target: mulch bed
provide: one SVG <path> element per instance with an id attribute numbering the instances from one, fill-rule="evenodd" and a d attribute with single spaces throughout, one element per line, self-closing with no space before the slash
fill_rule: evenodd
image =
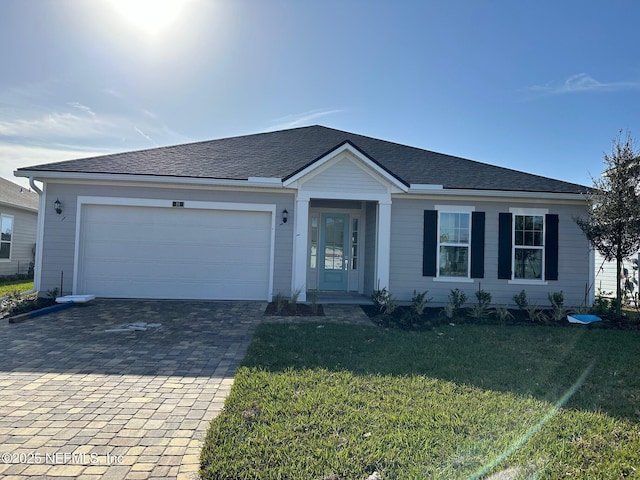
<path id="1" fill-rule="evenodd" d="M 324 313 L 322 305 L 317 304 L 315 314 L 312 309 L 311 305 L 298 303 L 293 311 L 287 301 L 285 301 L 280 311 L 277 310 L 277 306 L 275 302 L 270 302 L 267 306 L 264 313 L 265 316 L 294 316 L 298 317 L 305 316 L 324 316 Z"/>

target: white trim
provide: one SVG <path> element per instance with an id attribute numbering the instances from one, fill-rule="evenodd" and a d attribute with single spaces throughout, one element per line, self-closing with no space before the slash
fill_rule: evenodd
<path id="1" fill-rule="evenodd" d="M 307 256 L 309 225 L 309 200 L 302 198 L 296 198 L 294 211 L 293 248 L 292 252 L 293 256 L 292 262 L 293 266 L 292 277 L 292 293 L 300 289 L 298 300 L 302 302 L 306 301 L 307 279 L 308 255 Z"/>
<path id="2" fill-rule="evenodd" d="M 11 239 L 8 241 L 0 241 L 2 243 L 9 243 L 9 257 L 5 259 L 6 258 L 0 258 L 0 263 L 10 263 L 12 260 L 14 242 L 15 232 L 15 219 L 13 215 L 2 213 L 0 216 L 0 229 L 1 231 L 2 220 L 5 218 L 11 218 Z"/>
<path id="3" fill-rule="evenodd" d="M 407 193 L 421 199 L 422 195 L 443 196 L 450 196 L 492 198 L 536 199 L 541 200 L 568 200 L 585 202 L 584 194 L 578 193 L 565 193 L 543 192 L 519 191 L 487 190 L 463 189 L 417 189 L 410 188 Z"/>
<path id="4" fill-rule="evenodd" d="M 77 201 L 74 254 L 73 285 L 72 289 L 73 295 L 77 294 L 79 269 L 80 241 L 82 218 L 82 206 L 87 205 L 98 205 L 121 206 L 194 209 L 239 211 L 271 212 L 271 227 L 268 294 L 271 298 L 273 291 L 275 250 L 276 210 L 276 204 L 259 204 L 224 202 L 184 201 L 184 207 L 173 207 L 173 200 L 148 199 L 134 198 L 94 196 L 78 196 Z"/>
<path id="5" fill-rule="evenodd" d="M 270 177 L 249 177 L 247 182 L 253 183 L 257 183 L 276 184 L 280 186 L 282 185 L 282 182 L 280 178 Z"/>
<path id="6" fill-rule="evenodd" d="M 435 282 L 439 282 L 460 283 L 473 283 L 476 281 L 472 278 L 468 277 L 434 277 L 431 279 Z"/>
<path id="7" fill-rule="evenodd" d="M 435 209 L 437 212 L 437 239 L 436 262 L 436 275 L 433 279 L 440 279 L 440 281 L 457 281 L 464 282 L 468 281 L 473 282 L 471 275 L 471 266 L 472 222 L 472 214 L 475 210 L 475 206 L 436 205 L 435 204 Z M 446 244 L 449 242 L 444 242 L 446 246 L 459 246 L 466 247 L 468 251 L 467 256 L 467 277 L 462 277 L 440 276 L 440 254 L 442 243 L 440 239 L 441 215 L 443 213 L 466 214 L 469 216 L 469 239 L 467 244 Z"/>
<path id="8" fill-rule="evenodd" d="M 512 280 L 508 280 L 508 284 L 513 285 L 548 285 L 548 281 L 543 279 L 542 280 L 528 279 L 510 279 Z M 544 268 L 544 260 L 543 262 L 543 270 Z"/>
<path id="9" fill-rule="evenodd" d="M 543 216 L 549 214 L 549 209 L 539 208 L 515 207 L 510 207 L 509 211 L 512 215 L 516 215 L 539 216 Z"/>
<path id="10" fill-rule="evenodd" d="M 36 238 L 36 246 L 34 272 L 34 291 L 40 291 L 41 287 L 43 250 L 44 236 L 47 198 L 47 187 L 45 182 L 39 196 L 39 203 L 37 219 Z"/>
<path id="11" fill-rule="evenodd" d="M 443 190 L 443 185 L 431 184 L 411 184 L 409 190 L 409 192 L 416 192 L 428 190 L 428 191 L 437 190 Z"/>
<path id="12" fill-rule="evenodd" d="M 468 206 L 446 205 L 435 205 L 433 208 L 439 212 L 450 213 L 469 213 L 475 212 L 475 206 Z"/>
<path id="13" fill-rule="evenodd" d="M 511 260 L 512 268 L 512 276 L 508 283 L 513 284 L 540 285 L 547 285 L 545 266 L 546 258 L 546 231 L 547 233 L 546 216 L 548 213 L 548 209 L 518 207 L 512 207 L 508 210 L 512 216 L 512 226 L 511 230 L 512 244 Z M 543 246 L 530 245 L 516 245 L 515 236 L 516 227 L 515 216 L 541 216 L 543 219 L 543 229 L 542 233 L 543 239 Z M 516 268 L 516 249 L 528 249 L 539 250 L 542 252 L 541 261 L 541 272 L 540 279 L 515 278 Z"/>
<path id="14" fill-rule="evenodd" d="M 297 195 L 297 199 L 305 199 L 309 201 L 312 199 L 333 200 L 345 200 L 368 201 L 387 203 L 391 203 L 391 195 L 387 193 L 369 193 L 365 192 L 361 193 L 355 193 L 345 192 L 341 193 L 337 192 L 315 191 L 311 190 L 298 190 Z"/>
<path id="15" fill-rule="evenodd" d="M 253 186 L 267 188 L 282 188 L 282 181 L 265 181 L 265 177 L 252 177 L 246 180 L 172 176 L 152 175 L 120 174 L 99 173 L 66 172 L 37 171 L 28 170 L 24 171 L 17 171 L 13 174 L 18 177 L 32 177 L 39 181 L 45 181 L 51 179 L 65 181 L 69 180 L 92 181 L 122 182 L 151 183 L 162 184 L 220 186 L 232 186 L 236 187 L 241 186 Z"/>
<path id="16" fill-rule="evenodd" d="M 390 288 L 389 282 L 390 280 L 390 262 L 391 240 L 391 201 L 387 202 L 378 202 L 377 207 L 376 240 L 375 271 L 375 276 L 374 289 Z"/>
<path id="17" fill-rule="evenodd" d="M 347 142 L 339 147 L 331 151 L 299 172 L 282 182 L 283 187 L 290 187 L 295 185 L 300 180 L 313 173 L 318 173 L 322 171 L 327 163 L 336 158 L 341 154 L 347 152 L 355 157 L 367 167 L 375 172 L 379 176 L 386 180 L 390 185 L 395 187 L 403 192 L 407 192 L 409 188 L 358 150 Z"/>
<path id="18" fill-rule="evenodd" d="M 586 300 L 589 306 L 593 305 L 595 298 L 595 291 L 596 287 L 595 283 L 596 279 L 595 268 L 595 255 L 596 253 L 595 248 L 590 248 L 589 253 L 589 289 Z"/>

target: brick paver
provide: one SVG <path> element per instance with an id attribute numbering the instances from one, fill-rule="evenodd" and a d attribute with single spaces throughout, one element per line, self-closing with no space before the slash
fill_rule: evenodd
<path id="1" fill-rule="evenodd" d="M 10 478 L 101 478 L 105 479 L 196 478 L 200 449 L 208 424 L 219 412 L 228 393 L 235 369 L 242 359 L 256 327 L 262 320 L 265 304 L 260 302 L 170 302 L 97 300 L 91 303 L 39 317 L 17 324 L 0 323 L 0 476 Z M 162 327 L 145 331 L 109 333 L 104 330 L 135 322 L 160 323 Z"/>
<path id="2" fill-rule="evenodd" d="M 97 300 L 90 303 L 35 318 L 16 324 L 0 323 L 0 478 L 26 478 L 143 479 L 166 478 L 189 479 L 197 478 L 200 450 L 209 422 L 220 412 L 231 387 L 235 370 L 243 358 L 256 326 L 263 320 L 264 302 L 202 302 Z M 328 316 L 308 320 L 370 324 L 358 306 L 325 306 Z M 104 331 L 135 322 L 160 323 L 161 327 L 141 331 L 110 333 Z"/>

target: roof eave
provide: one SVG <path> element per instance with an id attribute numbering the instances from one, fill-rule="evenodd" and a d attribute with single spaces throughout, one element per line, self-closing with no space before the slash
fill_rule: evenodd
<path id="1" fill-rule="evenodd" d="M 282 181 L 276 178 L 256 177 L 250 177 L 247 179 L 222 179 L 214 178 L 152 175 L 138 174 L 106 173 L 76 172 L 68 172 L 20 169 L 13 173 L 19 177 L 33 178 L 40 181 L 57 180 L 63 180 L 77 181 L 81 180 L 92 181 L 98 181 L 152 183 L 159 184 L 218 186 L 234 186 L 276 188 L 283 189 Z"/>

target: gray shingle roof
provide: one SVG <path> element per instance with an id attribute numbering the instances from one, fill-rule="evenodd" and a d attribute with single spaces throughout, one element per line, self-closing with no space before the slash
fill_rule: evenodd
<path id="1" fill-rule="evenodd" d="M 285 179 L 309 165 L 345 142 L 349 142 L 405 184 L 436 184 L 448 189 L 465 189 L 570 193 L 583 193 L 588 187 L 483 163 L 316 125 L 286 130 L 228 138 L 52 163 L 18 169 L 24 171 L 70 172 L 144 175 L 245 180 L 251 177 L 267 177 Z"/>
<path id="2" fill-rule="evenodd" d="M 0 177 L 0 204 L 5 204 L 37 211 L 38 207 L 38 194 L 26 188 Z"/>

